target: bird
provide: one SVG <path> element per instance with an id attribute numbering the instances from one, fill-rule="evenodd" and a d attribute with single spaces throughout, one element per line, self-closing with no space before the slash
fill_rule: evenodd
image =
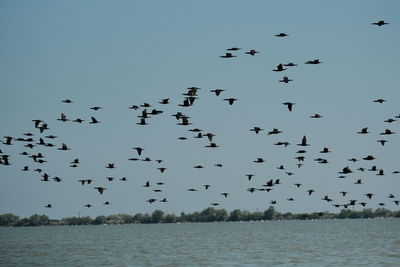
<path id="1" fill-rule="evenodd" d="M 348 167 L 342 168 L 344 169 L 340 172 L 338 173 L 343 174 L 347 174 L 352 173 L 351 169 L 347 166 Z"/>
<path id="2" fill-rule="evenodd" d="M 65 122 L 70 120 L 68 119 L 67 119 L 66 115 L 63 113 L 61 113 L 61 115 L 59 119 L 56 120 L 62 121 Z"/>
<path id="3" fill-rule="evenodd" d="M 268 132 L 268 135 L 270 135 L 282 133 L 283 132 L 277 129 L 278 128 L 273 128 L 273 130 Z"/>
<path id="4" fill-rule="evenodd" d="M 205 137 L 206 135 L 211 143 L 212 141 L 212 140 L 215 135 L 216 134 L 210 133 L 206 133 L 208 134 L 204 134 Z"/>
<path id="5" fill-rule="evenodd" d="M 306 136 L 303 136 L 302 140 L 300 144 L 296 144 L 299 146 L 309 146 L 309 144 L 307 144 L 307 140 Z"/>
<path id="6" fill-rule="evenodd" d="M 294 104 L 295 106 L 295 103 L 289 102 L 285 102 L 281 104 L 288 106 L 287 107 L 288 109 L 291 113 L 293 106 Z"/>
<path id="7" fill-rule="evenodd" d="M 65 143 L 62 143 L 62 145 L 59 149 L 58 147 L 58 150 L 70 150 L 70 147 L 69 149 Z"/>
<path id="8" fill-rule="evenodd" d="M 371 199 L 374 194 L 372 193 L 368 193 L 364 195 L 367 196 L 368 199 Z"/>
<path id="9" fill-rule="evenodd" d="M 161 167 L 156 169 L 160 170 L 161 174 L 162 173 L 168 168 Z"/>
<path id="10" fill-rule="evenodd" d="M 227 58 L 238 57 L 235 55 L 231 55 L 233 54 L 228 52 L 226 53 L 224 53 L 226 54 L 219 57 L 221 58 Z"/>
<path id="11" fill-rule="evenodd" d="M 316 191 L 312 189 L 311 189 L 307 190 L 307 191 L 309 195 L 310 197 L 312 193 Z"/>
<path id="12" fill-rule="evenodd" d="M 103 108 L 99 106 L 96 106 L 89 108 L 96 111 L 101 109 Z"/>
<path id="13" fill-rule="evenodd" d="M 141 155 L 141 154 L 144 149 L 141 147 L 134 147 L 133 150 L 134 148 L 137 152 L 140 157 Z"/>
<path id="14" fill-rule="evenodd" d="M 398 121 L 396 120 L 391 118 L 386 120 L 383 122 L 391 123 L 396 122 L 394 121 Z"/>
<path id="15" fill-rule="evenodd" d="M 253 128 L 248 131 L 253 131 L 257 134 L 261 131 L 265 130 L 259 127 L 253 127 Z"/>
<path id="16" fill-rule="evenodd" d="M 229 193 L 223 192 L 225 193 L 221 193 L 221 195 L 223 195 L 226 199 L 228 197 Z"/>
<path id="17" fill-rule="evenodd" d="M 231 105 L 236 101 L 239 99 L 233 98 L 227 98 L 223 100 L 226 101 Z"/>
<path id="18" fill-rule="evenodd" d="M 166 198 L 162 198 L 164 199 L 160 200 L 160 202 L 164 202 L 162 203 L 168 202 Z"/>
<path id="19" fill-rule="evenodd" d="M 102 204 L 104 205 L 108 205 L 112 204 L 108 201 L 107 201 Z"/>
<path id="20" fill-rule="evenodd" d="M 362 184 L 362 181 L 363 180 L 359 179 L 353 184 Z"/>
<path id="21" fill-rule="evenodd" d="M 149 125 L 145 122 L 147 121 L 143 118 L 140 119 L 140 122 L 136 123 L 136 124 L 141 125 Z"/>
<path id="22" fill-rule="evenodd" d="M 389 129 L 385 129 L 385 131 L 379 134 L 382 135 L 391 135 L 396 133 L 394 132 Z"/>
<path id="23" fill-rule="evenodd" d="M 108 165 L 106 165 L 106 168 L 112 169 L 115 168 L 115 164 L 113 163 L 108 163 Z"/>
<path id="24" fill-rule="evenodd" d="M 139 106 L 135 105 L 133 105 L 128 108 L 131 109 L 135 110 L 139 109 Z"/>
<path id="25" fill-rule="evenodd" d="M 95 189 L 101 194 L 103 194 L 104 190 L 106 190 L 106 188 L 102 187 L 94 187 L 94 189 Z"/>
<path id="26" fill-rule="evenodd" d="M 272 71 L 279 72 L 286 70 L 288 68 L 283 68 L 283 66 L 284 65 L 280 64 L 276 66 L 276 69 L 272 69 L 274 70 Z"/>
<path id="27" fill-rule="evenodd" d="M 207 145 L 204 147 L 215 148 L 219 146 L 215 143 L 210 143 L 210 145 Z"/>
<path id="28" fill-rule="evenodd" d="M 75 122 L 80 123 L 84 122 L 84 120 L 79 118 L 76 119 L 72 121 Z"/>
<path id="29" fill-rule="evenodd" d="M 252 162 L 258 163 L 262 163 L 266 161 L 264 159 L 259 157 L 260 158 L 258 158 L 254 161 Z"/>
<path id="30" fill-rule="evenodd" d="M 320 151 L 320 153 L 327 153 L 332 152 L 326 147 L 324 147 L 323 150 Z"/>
<path id="31" fill-rule="evenodd" d="M 284 33 L 280 33 L 275 35 L 277 37 L 283 37 L 290 36 L 288 34 Z"/>
<path id="32" fill-rule="evenodd" d="M 1 142 L 5 145 L 12 145 L 11 141 L 13 140 L 13 137 L 9 136 L 4 136 L 5 140 L 6 138 L 5 142 L 3 141 Z"/>
<path id="33" fill-rule="evenodd" d="M 218 96 L 224 91 L 226 90 L 223 89 L 213 89 L 215 90 L 211 90 L 209 91 L 215 93 L 216 96 Z"/>
<path id="34" fill-rule="evenodd" d="M 66 99 L 61 101 L 64 103 L 73 103 L 73 101 L 69 99 Z"/>
<path id="35" fill-rule="evenodd" d="M 162 105 L 169 104 L 169 98 L 164 98 L 166 99 L 161 99 L 163 100 L 159 101 L 159 104 L 164 104 Z"/>
<path id="36" fill-rule="evenodd" d="M 380 20 L 380 21 L 372 23 L 372 25 L 376 25 L 380 27 L 381 26 L 389 24 L 390 23 L 385 22 L 384 20 Z"/>
<path id="37" fill-rule="evenodd" d="M 289 83 L 290 81 L 294 81 L 293 80 L 288 78 L 288 76 L 284 76 L 281 81 L 280 79 L 279 82 Z"/>
<path id="38" fill-rule="evenodd" d="M 158 200 L 156 199 L 150 198 L 152 199 L 149 199 L 145 202 L 149 202 L 151 204 L 155 202 L 156 201 Z"/>
<path id="39" fill-rule="evenodd" d="M 258 53 L 260 53 L 260 52 L 253 49 L 252 49 L 249 51 L 245 52 L 245 54 L 249 54 L 249 55 L 253 56 Z"/>
<path id="40" fill-rule="evenodd" d="M 48 204 L 44 207 L 48 208 L 52 208 L 52 205 L 50 204 Z"/>
<path id="41" fill-rule="evenodd" d="M 232 47 L 232 48 L 225 49 L 228 51 L 237 51 L 241 49 L 241 48 L 236 47 Z"/>
<path id="42" fill-rule="evenodd" d="M 192 168 L 195 168 L 200 169 L 205 167 L 201 165 L 197 165 Z"/>
<path id="43" fill-rule="evenodd" d="M 100 122 L 96 119 L 97 118 L 92 117 L 91 118 L 91 122 L 88 123 L 92 124 L 96 124 Z"/>
<path id="44" fill-rule="evenodd" d="M 293 184 L 298 188 L 301 188 L 299 187 L 303 184 L 297 183 Z"/>
<path id="45" fill-rule="evenodd" d="M 145 187 L 150 187 L 150 182 L 148 181 L 142 186 Z"/>
<path id="46" fill-rule="evenodd" d="M 212 186 L 208 184 L 206 184 L 202 186 L 206 189 L 204 190 L 206 190 Z"/>
<path id="47" fill-rule="evenodd" d="M 298 65 L 292 62 L 290 62 L 286 64 L 283 64 L 283 66 L 288 66 L 291 67 L 296 66 Z"/>
<path id="48" fill-rule="evenodd" d="M 252 174 L 246 174 L 245 176 L 247 177 L 249 181 L 253 178 L 252 177 L 256 176 Z"/>
<path id="49" fill-rule="evenodd" d="M 363 160 L 372 160 L 377 159 L 371 155 L 369 155 L 365 157 L 364 156 Z"/>
<path id="50" fill-rule="evenodd" d="M 313 59 L 315 60 L 310 60 L 304 63 L 307 64 L 313 64 L 314 65 L 322 63 L 323 62 L 319 61 L 319 59 Z"/>
<path id="51" fill-rule="evenodd" d="M 387 100 L 379 98 L 379 99 L 374 100 L 373 102 L 382 104 L 383 103 L 387 101 Z"/>
<path id="52" fill-rule="evenodd" d="M 357 132 L 359 134 L 368 134 L 369 132 L 368 131 L 368 127 L 364 127 L 366 128 L 362 128 L 361 131 Z"/>
<path id="53" fill-rule="evenodd" d="M 93 206 L 90 204 L 85 204 L 84 207 L 91 208 Z"/>
<path id="54" fill-rule="evenodd" d="M 274 143 L 274 145 L 284 145 L 286 147 L 291 143 L 287 142 L 283 142 L 279 141 L 281 142 Z"/>
<path id="55" fill-rule="evenodd" d="M 344 191 L 342 191 L 341 190 L 340 195 L 341 193 L 344 198 L 348 192 Z"/>
<path id="56" fill-rule="evenodd" d="M 257 190 L 257 189 L 253 187 L 251 187 L 247 189 L 248 192 L 253 193 Z"/>
<path id="57" fill-rule="evenodd" d="M 309 117 L 312 118 L 321 118 L 324 117 L 319 114 L 315 114 Z"/>

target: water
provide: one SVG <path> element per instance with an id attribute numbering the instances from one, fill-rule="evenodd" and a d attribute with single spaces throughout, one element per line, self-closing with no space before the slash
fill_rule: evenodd
<path id="1" fill-rule="evenodd" d="M 379 266 L 400 266 L 400 219 L 355 219 L 349 220 L 284 221 L 221 223 L 200 223 L 145 225 L 60 226 L 52 227 L 0 228 L 0 266 L 268 266 L 275 265 L 292 266 L 354 266 L 358 265 Z"/>

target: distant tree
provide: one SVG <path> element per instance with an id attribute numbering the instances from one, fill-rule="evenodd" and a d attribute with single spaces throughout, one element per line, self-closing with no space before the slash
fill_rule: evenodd
<path id="1" fill-rule="evenodd" d="M 144 224 L 152 223 L 152 221 L 150 215 L 147 213 L 145 213 L 142 218 L 141 224 L 142 223 L 146 223 Z"/>
<path id="2" fill-rule="evenodd" d="M 162 223 L 164 220 L 164 212 L 160 210 L 156 210 L 152 213 L 151 218 L 151 222 L 154 223 Z"/>
<path id="3" fill-rule="evenodd" d="M 282 220 L 286 220 L 299 219 L 299 218 L 296 217 L 298 215 L 294 215 L 290 212 L 286 212 L 288 213 L 281 214 L 280 216 Z M 300 218 L 301 219 L 302 219 L 304 218 Z"/>
<path id="4" fill-rule="evenodd" d="M 174 213 L 172 214 L 167 214 L 165 217 L 165 223 L 176 223 L 178 219 L 176 215 Z"/>
<path id="5" fill-rule="evenodd" d="M 242 219 L 242 213 L 240 209 L 236 209 L 231 212 L 230 212 L 229 216 L 227 220 L 230 221 L 241 221 Z"/>
<path id="6" fill-rule="evenodd" d="M 379 208 L 375 210 L 375 217 L 390 217 L 391 213 L 390 211 L 384 208 Z"/>
<path id="7" fill-rule="evenodd" d="M 259 221 L 264 219 L 264 214 L 261 212 L 257 211 L 250 214 L 250 220 L 255 221 Z"/>
<path id="8" fill-rule="evenodd" d="M 4 214 L 0 215 L 0 226 L 14 226 L 19 220 L 19 216 L 13 215 L 15 214 L 8 213 L 6 214 Z"/>
<path id="9" fill-rule="evenodd" d="M 338 219 L 342 219 L 349 218 L 349 216 L 351 212 L 350 210 L 346 209 L 342 209 L 338 215 L 337 217 Z"/>
<path id="10" fill-rule="evenodd" d="M 97 225 L 101 225 L 106 223 L 106 217 L 104 216 L 98 216 L 93 220 L 93 224 Z"/>
<path id="11" fill-rule="evenodd" d="M 220 222 L 226 221 L 228 217 L 228 214 L 226 210 L 224 209 L 220 209 L 216 210 L 214 215 L 214 220 Z"/>
<path id="12" fill-rule="evenodd" d="M 264 220 L 273 220 L 275 216 L 275 208 L 272 206 L 271 206 L 265 211 L 264 212 Z"/>
<path id="13" fill-rule="evenodd" d="M 138 213 L 134 215 L 133 218 L 133 222 L 136 223 L 143 223 L 143 215 L 142 213 Z"/>
<path id="14" fill-rule="evenodd" d="M 372 209 L 368 208 L 370 209 L 363 209 L 362 214 L 362 218 L 374 218 L 375 215 Z"/>

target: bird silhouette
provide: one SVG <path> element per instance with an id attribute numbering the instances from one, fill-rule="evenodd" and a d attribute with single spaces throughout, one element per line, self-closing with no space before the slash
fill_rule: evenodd
<path id="1" fill-rule="evenodd" d="M 210 90 L 210 92 L 214 92 L 216 96 L 220 96 L 219 95 L 226 90 L 222 89 L 213 89 L 215 90 Z"/>
<path id="2" fill-rule="evenodd" d="M 313 59 L 315 60 L 310 60 L 304 63 L 307 64 L 313 64 L 314 65 L 322 63 L 322 62 L 319 61 L 319 59 Z"/>
<path id="3" fill-rule="evenodd" d="M 288 84 L 286 83 L 289 83 L 290 81 L 294 81 L 293 80 L 288 78 L 288 76 L 284 76 L 281 80 L 278 81 L 281 82 Z"/>
<path id="4" fill-rule="evenodd" d="M 106 190 L 106 188 L 102 187 L 94 187 L 94 189 L 95 189 L 101 194 L 103 194 L 104 190 Z"/>
<path id="5" fill-rule="evenodd" d="M 224 53 L 226 54 L 219 57 L 221 58 L 227 58 L 238 57 L 235 55 L 231 55 L 233 54 L 228 52 L 226 53 Z"/>
<path id="6" fill-rule="evenodd" d="M 287 107 L 288 109 L 291 113 L 293 106 L 294 104 L 295 106 L 295 103 L 289 102 L 285 102 L 281 104 L 288 106 Z"/>
<path id="7" fill-rule="evenodd" d="M 307 140 L 306 136 L 303 136 L 302 140 L 300 144 L 296 144 L 299 146 L 308 146 L 311 144 L 307 144 Z"/>
<path id="8" fill-rule="evenodd" d="M 380 20 L 380 21 L 372 23 L 372 25 L 374 25 L 381 26 L 389 24 L 390 23 L 385 22 L 384 20 Z"/>
<path id="9" fill-rule="evenodd" d="M 283 66 L 284 65 L 281 64 L 277 65 L 276 69 L 272 69 L 274 70 L 272 71 L 279 72 L 286 70 L 288 68 L 283 68 Z"/>
<path id="10" fill-rule="evenodd" d="M 284 33 L 280 33 L 275 35 L 277 37 L 283 37 L 290 36 L 288 34 Z"/>
<path id="11" fill-rule="evenodd" d="M 238 100 L 239 99 L 233 98 L 227 98 L 223 100 L 226 101 L 231 105 L 233 105 L 234 102 Z"/>
<path id="12" fill-rule="evenodd" d="M 252 49 L 249 51 L 245 52 L 245 54 L 249 54 L 249 55 L 253 56 L 258 53 L 260 53 L 260 52 L 253 49 Z"/>

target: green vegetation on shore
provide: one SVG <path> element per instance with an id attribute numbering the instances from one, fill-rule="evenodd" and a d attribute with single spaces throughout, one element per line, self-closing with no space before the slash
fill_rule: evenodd
<path id="1" fill-rule="evenodd" d="M 237 209 L 229 213 L 224 209 L 207 208 L 200 212 L 195 212 L 187 214 L 182 212 L 179 216 L 172 214 L 166 214 L 160 210 L 155 210 L 152 214 L 144 213 L 146 214 L 138 213 L 134 215 L 120 214 L 105 216 L 98 216 L 93 219 L 89 216 L 81 217 L 71 217 L 60 219 L 50 219 L 48 216 L 35 214 L 27 218 L 22 218 L 10 213 L 0 215 L 0 226 L 13 226 L 17 227 L 22 226 L 59 225 L 90 225 L 113 224 L 138 224 L 161 223 L 194 222 L 217 222 L 252 221 L 275 220 L 300 220 L 323 219 L 384 218 L 400 218 L 400 211 L 391 211 L 383 208 L 379 208 L 375 210 L 369 209 L 364 209 L 361 211 L 356 211 L 347 209 L 343 209 L 338 213 L 320 212 L 292 214 L 294 213 L 283 213 L 277 212 L 272 206 L 263 212 L 258 211 L 254 212 L 245 211 Z"/>

